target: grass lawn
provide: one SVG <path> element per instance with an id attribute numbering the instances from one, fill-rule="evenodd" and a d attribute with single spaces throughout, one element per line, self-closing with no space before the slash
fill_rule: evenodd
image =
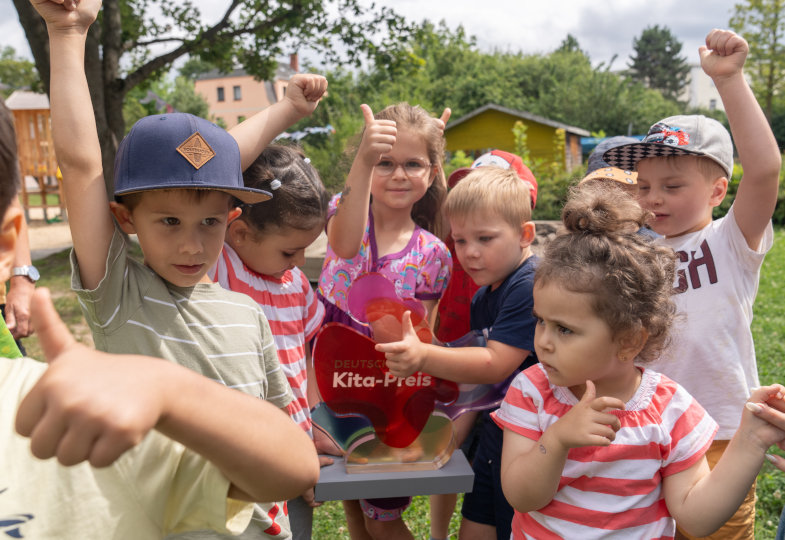
<path id="1" fill-rule="evenodd" d="M 785 230 L 776 230 L 774 247 L 766 258 L 762 271 L 759 291 L 755 305 L 752 329 L 755 341 L 760 378 L 763 385 L 775 382 L 785 383 L 785 307 L 781 296 L 785 288 Z M 60 253 L 36 262 L 42 276 L 40 286 L 50 287 L 58 311 L 80 341 L 91 343 L 90 336 L 74 294 L 70 290 L 70 270 L 67 253 Z M 785 474 L 774 468 L 766 462 L 758 478 L 758 492 L 756 538 L 761 540 L 774 538 L 780 512 L 785 502 Z M 333 501 L 325 504 L 316 510 L 314 517 L 313 540 L 340 540 L 349 538 L 345 525 L 341 503 Z M 416 539 L 429 538 L 428 497 L 415 497 L 414 503 L 404 516 Z M 31 336 L 24 341 L 30 357 L 41 358 L 41 352 L 35 337 Z M 450 528 L 451 538 L 457 538 L 459 520 L 455 514 Z"/>

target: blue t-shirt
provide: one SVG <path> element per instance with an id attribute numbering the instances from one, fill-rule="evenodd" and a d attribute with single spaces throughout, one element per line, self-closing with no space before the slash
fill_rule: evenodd
<path id="1" fill-rule="evenodd" d="M 504 344 L 521 349 L 531 351 L 531 355 L 520 368 L 527 367 L 537 362 L 534 353 L 534 335 L 536 320 L 533 315 L 533 287 L 535 271 L 539 258 L 533 254 L 507 277 L 497 289 L 491 291 L 489 286 L 481 287 L 473 297 L 470 310 L 470 322 L 472 330 L 481 330 L 488 340 L 494 340 Z"/>

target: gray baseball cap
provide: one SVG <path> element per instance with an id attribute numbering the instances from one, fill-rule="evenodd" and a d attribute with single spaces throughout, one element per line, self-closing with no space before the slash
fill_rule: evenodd
<path id="1" fill-rule="evenodd" d="M 706 156 L 720 165 L 729 180 L 733 169 L 733 147 L 730 135 L 723 125 L 716 120 L 700 115 L 680 115 L 666 118 L 652 126 L 643 141 L 611 148 L 603 154 L 603 159 L 610 165 L 624 169 L 635 170 L 639 161 L 645 158 L 674 155 L 693 155 Z"/>

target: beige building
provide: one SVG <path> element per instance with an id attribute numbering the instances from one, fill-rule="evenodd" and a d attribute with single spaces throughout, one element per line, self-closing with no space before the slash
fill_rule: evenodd
<path id="1" fill-rule="evenodd" d="M 682 101 L 686 101 L 689 107 L 724 111 L 724 107 L 718 91 L 712 80 L 703 70 L 699 64 L 691 64 L 690 69 L 688 82 L 683 89 L 680 98 Z"/>
<path id="2" fill-rule="evenodd" d="M 299 71 L 297 54 L 293 54 L 290 58 L 290 64 L 279 63 L 272 81 L 260 81 L 256 80 L 242 69 L 238 69 L 228 74 L 220 73 L 216 70 L 202 75 L 195 80 L 195 91 L 204 97 L 208 104 L 210 117 L 212 121 L 223 124 L 228 129 L 283 98 L 290 78 Z"/>

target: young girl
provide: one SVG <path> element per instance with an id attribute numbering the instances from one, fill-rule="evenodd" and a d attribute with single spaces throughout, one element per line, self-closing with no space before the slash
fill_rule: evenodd
<path id="1" fill-rule="evenodd" d="M 229 225 L 223 252 L 210 276 L 224 287 L 250 296 L 258 302 L 269 322 L 281 365 L 292 389 L 295 398 L 288 408 L 289 415 L 313 438 L 308 400 L 307 367 L 310 363 L 310 342 L 321 325 L 324 309 L 316 297 L 305 274 L 297 267 L 305 262 L 304 251 L 324 229 L 329 197 L 317 172 L 300 150 L 292 147 L 272 145 L 266 148 L 244 173 L 245 186 L 263 189 L 273 194 L 273 198 L 261 204 L 245 206 L 240 217 Z M 313 489 L 302 496 L 288 502 L 293 538 L 310 538 L 313 509 Z"/>
<path id="2" fill-rule="evenodd" d="M 387 107 L 374 116 L 367 104 L 362 106 L 365 123 L 362 139 L 342 193 L 333 198 L 330 204 L 327 229 L 328 243 L 324 265 L 320 276 L 318 294 L 326 309 L 325 321 L 343 322 L 369 335 L 368 329 L 354 321 L 347 312 L 346 294 L 352 282 L 366 272 L 380 272 L 392 281 L 400 298 L 417 298 L 424 303 L 432 324 L 436 305 L 448 283 L 451 269 L 450 254 L 444 243 L 433 234 L 439 221 L 440 207 L 447 191 L 442 165 L 444 150 L 443 125 L 420 107 L 403 103 Z M 411 497 L 343 502 L 352 539 L 371 538 L 380 539 L 413 538 L 400 515 L 411 502 Z"/>
<path id="3" fill-rule="evenodd" d="M 534 289 L 535 347 L 540 363 L 517 376 L 494 420 L 504 428 L 502 483 L 505 495 L 515 509 L 513 538 L 674 538 L 674 517 L 688 533 L 703 537 L 719 527 L 738 507 L 755 478 L 769 446 L 783 439 L 784 433 L 753 415 L 759 404 L 769 399 L 781 401 L 784 388 L 779 385 L 754 390 L 740 427 L 722 459 L 710 473 L 704 454 L 717 431 L 717 424 L 681 386 L 666 377 L 643 367 L 662 350 L 675 314 L 670 295 L 675 277 L 675 254 L 635 233 L 649 217 L 626 193 L 606 186 L 588 185 L 573 192 L 562 213 L 566 231 L 550 243 L 536 272 Z"/>

